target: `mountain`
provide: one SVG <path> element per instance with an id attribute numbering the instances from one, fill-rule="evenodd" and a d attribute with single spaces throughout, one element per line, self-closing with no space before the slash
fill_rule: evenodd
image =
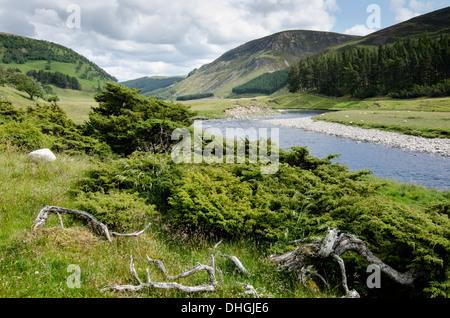
<path id="1" fill-rule="evenodd" d="M 6 68 L 11 68 L 18 69 L 24 73 L 31 71 L 51 73 L 63 74 L 72 78 L 77 78 L 80 83 L 81 90 L 89 92 L 96 92 L 103 83 L 109 81 L 117 82 L 117 79 L 112 76 L 94 63 L 71 49 L 58 44 L 42 40 L 38 40 L 16 35 L 4 33 L 0 33 L 0 65 Z"/>
<path id="2" fill-rule="evenodd" d="M 365 46 L 370 46 L 384 44 L 393 44 L 397 39 L 409 37 L 412 38 L 419 38 L 426 32 L 430 38 L 435 39 L 445 34 L 450 36 L 450 7 L 438 10 L 411 19 L 395 25 L 385 28 L 361 38 L 333 47 L 328 48 L 326 51 L 345 48 L 362 45 Z"/>
<path id="3" fill-rule="evenodd" d="M 205 65 L 194 71 L 183 81 L 170 87 L 176 93 L 171 97 L 202 93 L 213 93 L 217 96 L 228 96 L 234 87 L 247 82 L 265 73 L 280 70 L 288 67 L 300 59 L 320 52 L 328 47 L 354 40 L 360 37 L 327 32 L 292 30 L 278 33 L 251 41 L 227 52 L 211 63 Z"/>

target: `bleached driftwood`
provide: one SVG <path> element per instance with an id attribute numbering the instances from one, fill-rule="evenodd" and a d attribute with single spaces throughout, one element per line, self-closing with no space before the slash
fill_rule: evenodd
<path id="1" fill-rule="evenodd" d="M 329 229 L 325 237 L 321 240 L 316 241 L 312 243 L 305 244 L 289 252 L 279 256 L 271 256 L 272 261 L 279 263 L 279 267 L 290 272 L 297 272 L 300 276 L 311 270 L 311 266 L 318 265 L 331 257 L 337 261 L 341 271 L 343 287 L 346 293 L 346 297 L 359 297 L 357 292 L 348 288 L 344 261 L 339 257 L 349 251 L 356 252 L 366 259 L 370 264 L 378 265 L 381 271 L 389 277 L 400 284 L 405 285 L 413 285 L 416 277 L 415 273 L 412 271 L 404 273 L 400 273 L 386 264 L 374 255 L 363 241 L 357 237 L 351 234 L 343 233 L 336 229 Z"/>
<path id="2" fill-rule="evenodd" d="M 211 266 L 205 265 L 199 263 L 192 269 L 184 273 L 174 276 L 169 275 L 166 270 L 163 263 L 160 261 L 151 259 L 147 256 L 149 263 L 155 263 L 160 270 L 161 270 L 168 280 L 172 281 L 181 278 L 185 278 L 201 271 L 207 271 L 209 276 L 209 281 L 208 283 L 196 286 L 187 286 L 174 282 L 154 282 L 151 280 L 148 268 L 146 269 L 147 277 L 147 282 L 143 282 L 138 276 L 133 263 L 133 257 L 131 257 L 130 270 L 133 275 L 139 284 L 137 285 L 116 285 L 103 288 L 101 291 L 109 290 L 122 291 L 138 291 L 145 288 L 166 289 L 176 289 L 186 293 L 203 292 L 210 292 L 215 291 L 217 284 L 215 274 L 215 263 L 214 256 L 211 254 Z"/>
<path id="3" fill-rule="evenodd" d="M 222 254 L 219 256 L 230 259 L 236 266 L 239 270 L 241 270 L 244 274 L 248 275 L 250 274 L 246 268 L 243 265 L 240 261 L 236 256 L 231 256 L 226 254 Z"/>
<path id="4" fill-rule="evenodd" d="M 53 206 L 46 206 L 39 212 L 33 223 L 33 230 L 36 231 L 42 227 L 49 216 L 54 214 L 58 215 L 62 227 L 64 227 L 62 221 L 61 214 L 68 214 L 73 215 L 86 221 L 92 226 L 94 230 L 100 234 L 104 234 L 110 243 L 111 241 L 112 243 L 111 236 L 136 236 L 140 235 L 146 231 L 150 227 L 151 223 L 148 224 L 142 231 L 135 233 L 125 234 L 121 234 L 114 232 L 110 232 L 107 226 L 101 222 L 92 215 L 84 211 Z"/>

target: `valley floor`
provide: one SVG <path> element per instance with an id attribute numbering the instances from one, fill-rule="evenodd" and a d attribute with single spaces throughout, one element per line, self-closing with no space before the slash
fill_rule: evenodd
<path id="1" fill-rule="evenodd" d="M 321 133 L 349 138 L 365 142 L 371 142 L 388 146 L 400 148 L 414 151 L 434 153 L 440 154 L 446 156 L 450 156 L 450 139 L 440 138 L 426 138 L 375 129 L 368 129 L 323 121 L 315 121 L 310 117 L 305 118 L 285 119 L 279 120 L 275 119 L 267 120 L 268 123 L 276 125 L 313 131 Z"/>

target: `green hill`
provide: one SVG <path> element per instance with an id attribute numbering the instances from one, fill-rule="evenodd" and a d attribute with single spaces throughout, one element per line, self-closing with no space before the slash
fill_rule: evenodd
<path id="1" fill-rule="evenodd" d="M 281 32 L 259 39 L 253 40 L 227 52 L 211 63 L 205 65 L 194 72 L 182 82 L 174 84 L 171 88 L 172 97 L 202 93 L 213 93 L 218 97 L 230 96 L 233 88 L 249 81 L 265 73 L 285 69 L 300 58 L 311 56 L 322 51 L 328 47 L 360 38 L 359 37 L 326 32 L 295 30 Z"/>
<path id="2" fill-rule="evenodd" d="M 450 35 L 450 6 L 430 13 L 419 16 L 395 25 L 391 26 L 370 34 L 366 36 L 343 44 L 328 48 L 325 52 L 332 50 L 340 49 L 359 46 L 377 46 L 381 44 L 393 44 L 397 39 L 409 37 L 410 38 L 419 38 L 426 32 L 431 39 L 438 39 L 440 36 L 445 34 Z"/>
<path id="3" fill-rule="evenodd" d="M 99 87 L 103 86 L 104 82 L 117 82 L 117 79 L 89 60 L 71 49 L 58 44 L 42 40 L 38 40 L 10 34 L 0 33 L 0 65 L 6 68 L 18 69 L 24 73 L 31 71 L 44 71 L 50 73 L 61 73 L 68 76 L 77 78 L 81 86 L 81 90 L 93 93 L 97 92 Z"/>
<path id="4" fill-rule="evenodd" d="M 450 7 L 424 15 L 376 32 L 356 41 L 352 41 L 329 49 L 310 59 L 299 59 L 299 63 L 290 67 L 289 90 L 294 93 L 299 90 L 313 92 L 333 96 L 349 96 L 357 98 L 365 98 L 380 95 L 384 96 L 389 95 L 395 98 L 440 97 L 450 95 Z"/>
<path id="5" fill-rule="evenodd" d="M 182 81 L 187 77 L 183 76 L 175 76 L 171 77 L 157 76 L 150 77 L 144 77 L 132 80 L 126 81 L 120 83 L 130 88 L 139 89 L 141 90 L 141 94 L 146 95 L 154 95 L 156 91 L 168 87 L 173 84 Z"/>

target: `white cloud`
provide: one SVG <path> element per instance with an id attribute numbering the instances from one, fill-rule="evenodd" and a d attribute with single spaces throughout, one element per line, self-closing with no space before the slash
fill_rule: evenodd
<path id="1" fill-rule="evenodd" d="M 125 80 L 144 75 L 175 75 L 186 74 L 191 70 L 213 60 L 228 50 L 248 41 L 285 30 L 300 29 L 330 31 L 337 21 L 332 13 L 340 9 L 336 0 L 170 0 L 115 0 L 111 1 L 91 0 L 32 0 L 26 1 L 0 0 L 3 10 L 0 14 L 0 30 L 55 42 L 71 48 L 95 62 L 120 80 Z M 80 28 L 68 28 L 66 22 L 70 14 L 67 9 L 73 2 L 79 6 L 81 21 Z"/>
<path id="2" fill-rule="evenodd" d="M 390 9 L 394 12 L 395 16 L 395 20 L 398 22 L 402 22 L 422 14 L 425 12 L 430 11 L 434 8 L 433 2 L 428 1 L 410 0 L 408 5 L 406 0 L 390 0 Z"/>
<path id="3" fill-rule="evenodd" d="M 433 9 L 433 2 L 426 2 L 415 0 L 411 0 L 409 6 L 410 9 L 416 12 L 425 13 L 423 12 L 432 11 Z"/>
<path id="4" fill-rule="evenodd" d="M 352 35 L 365 36 L 378 30 L 374 29 L 371 29 L 369 28 L 365 25 L 356 25 L 344 31 L 344 34 Z"/>

